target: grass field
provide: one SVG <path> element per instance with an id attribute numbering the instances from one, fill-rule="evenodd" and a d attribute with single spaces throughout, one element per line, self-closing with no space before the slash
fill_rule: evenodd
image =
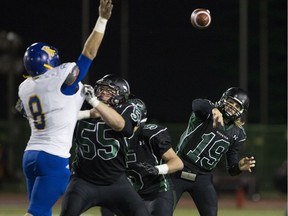
<path id="1" fill-rule="evenodd" d="M 242 207 L 237 208 L 237 204 L 234 196 L 225 197 L 221 197 L 218 202 L 219 206 L 218 216 L 287 216 L 287 195 L 283 195 L 279 196 L 278 195 L 263 199 L 256 202 L 248 199 L 243 200 Z M 26 195 L 22 194 L 0 193 L 0 216 L 22 216 L 26 213 L 26 209 L 28 204 Z M 184 198 L 180 200 L 174 213 L 174 216 L 199 216 L 194 204 L 190 198 L 184 196 Z M 82 214 L 82 216 L 100 216 L 99 207 L 95 207 Z M 61 199 L 55 206 L 53 210 L 53 216 L 57 216 L 59 215 Z"/>
<path id="2" fill-rule="evenodd" d="M 219 209 L 218 215 L 221 216 L 285 216 L 285 213 L 284 209 L 244 209 L 246 208 L 241 209 L 231 208 L 233 209 L 228 208 L 230 209 Z M 0 210 L 0 216 L 21 216 L 25 212 L 25 208 L 13 207 L 1 207 Z M 200 214 L 198 214 L 197 210 L 189 208 L 179 208 L 174 211 L 174 216 L 197 216 Z M 81 215 L 86 216 L 100 216 L 99 209 L 98 207 L 92 209 Z M 59 215 L 59 208 L 55 208 L 53 211 L 53 216 L 55 216 Z"/>

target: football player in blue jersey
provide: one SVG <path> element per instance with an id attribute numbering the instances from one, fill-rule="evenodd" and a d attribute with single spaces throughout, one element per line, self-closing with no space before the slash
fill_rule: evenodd
<path id="1" fill-rule="evenodd" d="M 217 198 L 213 183 L 211 171 L 213 170 L 224 154 L 226 156 L 227 168 L 230 175 L 237 175 L 244 171 L 252 172 L 251 168 L 254 167 L 256 162 L 253 156 L 249 157 L 245 157 L 239 160 L 238 155 L 241 147 L 244 143 L 246 139 L 246 134 L 243 127 L 244 121 L 242 117 L 247 112 L 249 105 L 249 99 L 247 94 L 243 89 L 236 87 L 232 87 L 225 91 L 219 101 L 214 104 L 210 100 L 204 99 L 196 99 L 192 101 L 192 113 L 189 120 L 187 128 L 181 136 L 177 149 L 177 153 L 184 163 L 184 169 L 173 174 L 173 181 L 176 194 L 176 198 L 175 202 L 177 203 L 184 192 L 188 192 L 193 199 L 198 210 L 201 216 L 216 216 L 218 209 Z"/>
<path id="2" fill-rule="evenodd" d="M 70 176 L 69 165 L 70 149 L 72 145 L 72 138 L 77 119 L 78 114 L 85 99 L 82 89 L 83 86 L 81 82 L 87 73 L 92 61 L 96 56 L 104 35 L 106 24 L 111 15 L 113 6 L 111 0 L 100 0 L 99 11 L 99 16 L 94 29 L 86 41 L 81 54 L 76 62 L 67 63 L 61 64 L 59 55 L 56 48 L 45 43 L 35 43 L 28 47 L 24 55 L 24 66 L 30 76 L 20 84 L 18 93 L 19 97 L 17 108 L 26 116 L 29 121 L 31 131 L 31 135 L 26 147 L 23 157 L 23 169 L 26 179 L 29 202 L 29 207 L 25 216 L 51 216 L 53 206 L 59 198 L 65 192 Z M 98 108 L 99 112 L 115 112 L 104 104 L 99 104 Z"/>
<path id="3" fill-rule="evenodd" d="M 171 138 L 166 127 L 151 123 L 146 123 L 147 119 L 147 109 L 145 104 L 140 98 L 130 98 L 129 100 L 134 105 L 136 110 L 140 111 L 139 116 L 141 116 L 140 124 L 134 129 L 135 131 L 133 137 L 129 138 L 129 148 L 126 156 L 127 160 L 127 174 L 135 189 L 144 201 L 149 213 L 153 216 L 173 216 L 173 186 L 169 174 L 182 169 L 183 168 L 183 164 L 181 160 L 173 150 L 171 142 Z M 109 216 L 114 214 L 106 209 L 101 209 L 102 216 Z"/>

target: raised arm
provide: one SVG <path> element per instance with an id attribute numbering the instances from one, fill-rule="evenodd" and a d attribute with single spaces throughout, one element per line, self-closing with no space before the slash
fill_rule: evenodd
<path id="1" fill-rule="evenodd" d="M 99 11 L 99 16 L 93 30 L 89 36 L 85 43 L 81 54 L 76 62 L 77 66 L 78 67 L 74 67 L 70 74 L 67 77 L 60 90 L 66 95 L 70 95 L 74 94 L 77 88 L 79 82 L 82 81 L 88 72 L 90 66 L 97 54 L 100 46 L 103 39 L 106 26 L 108 19 L 111 17 L 113 5 L 112 4 L 112 0 L 100 0 L 100 4 L 98 9 Z"/>
<path id="2" fill-rule="evenodd" d="M 96 24 L 92 32 L 86 41 L 83 49 L 82 54 L 91 60 L 93 60 L 96 56 L 101 43 L 104 36 L 105 28 L 106 28 L 106 24 L 108 20 L 111 16 L 113 7 L 112 0 L 100 0 L 99 11 L 99 16 L 97 20 Z"/>

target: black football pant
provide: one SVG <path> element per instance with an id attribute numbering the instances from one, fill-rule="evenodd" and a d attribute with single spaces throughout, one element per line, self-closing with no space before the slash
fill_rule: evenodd
<path id="1" fill-rule="evenodd" d="M 150 200 L 144 200 L 146 206 L 151 215 L 152 216 L 171 216 L 173 215 L 173 211 L 174 195 L 173 197 L 174 191 L 170 190 L 170 191 L 163 192 L 159 192 L 157 195 L 157 196 Z M 111 211 L 110 210 L 105 208 L 101 208 L 101 216 L 115 216 L 115 214 Z"/>
<path id="2" fill-rule="evenodd" d="M 175 207 L 184 192 L 188 192 L 194 201 L 195 204 L 199 212 L 200 216 L 217 216 L 218 206 L 217 196 L 213 183 L 213 176 L 210 174 L 202 175 L 198 175 L 195 181 L 185 180 L 180 177 L 181 171 L 180 172 L 176 172 L 172 177 L 172 182 L 173 182 L 176 195 L 175 205 Z"/>
<path id="3" fill-rule="evenodd" d="M 71 177 L 70 181 L 63 198 L 61 208 L 61 212 L 60 216 L 78 216 L 92 207 L 96 206 L 100 206 L 108 208 L 114 212 L 119 216 L 150 216 L 146 207 L 143 201 L 127 178 L 125 174 L 115 181 L 117 182 L 110 185 L 97 185 L 86 181 L 74 175 Z"/>
<path id="4" fill-rule="evenodd" d="M 155 198 L 151 200 L 146 200 L 144 201 L 147 208 L 151 215 L 152 216 L 171 216 L 173 215 L 173 211 L 174 195 L 173 197 L 174 191 L 170 190 L 170 191 L 163 192 L 159 192 Z"/>

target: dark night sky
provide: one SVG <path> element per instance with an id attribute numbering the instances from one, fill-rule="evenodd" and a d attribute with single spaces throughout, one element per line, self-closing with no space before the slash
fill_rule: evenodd
<path id="1" fill-rule="evenodd" d="M 239 1 L 217 0 L 130 0 L 129 4 L 128 67 L 125 77 L 129 81 L 132 92 L 142 98 L 148 106 L 148 116 L 161 122 L 186 122 L 190 112 L 192 99 L 200 97 L 208 98 L 214 101 L 219 99 L 223 91 L 230 87 L 239 85 Z M 81 52 L 81 19 L 82 15 L 81 6 L 82 1 L 52 0 L 34 1 L 36 0 L 16 1 L 3 2 L 0 11 L 1 15 L 0 30 L 13 31 L 20 35 L 23 40 L 23 47 L 20 51 L 22 56 L 24 48 L 37 41 L 47 42 L 58 48 L 63 61 L 75 61 Z M 287 31 L 287 6 L 285 0 L 268 0 L 268 47 L 269 93 L 268 97 L 269 101 L 269 123 L 276 124 L 286 124 L 287 116 Z M 106 34 L 98 54 L 89 73 L 88 83 L 94 84 L 96 80 L 108 73 L 121 74 L 121 16 L 121 5 L 124 0 L 115 0 L 113 14 L 108 24 Z M 260 102 L 260 83 L 259 42 L 260 38 L 259 23 L 259 10 L 260 0 L 249 1 L 248 32 L 248 90 L 251 100 L 251 104 L 248 118 L 251 123 L 260 123 Z M 200 7 L 208 8 L 212 15 L 212 22 L 210 28 L 203 30 L 197 30 L 192 27 L 189 20 L 190 15 L 193 10 Z M 90 0 L 90 29 L 92 29 L 98 16 L 98 7 L 99 1 Z M 0 73 L 2 89 L 8 89 L 5 75 Z M 5 109 L 1 109 L 1 119 L 8 115 Z M 17 75 L 16 86 L 22 81 L 21 75 Z M 7 94 L 2 90 L 1 97 L 5 98 Z M 16 91 L 15 102 L 17 97 Z"/>

